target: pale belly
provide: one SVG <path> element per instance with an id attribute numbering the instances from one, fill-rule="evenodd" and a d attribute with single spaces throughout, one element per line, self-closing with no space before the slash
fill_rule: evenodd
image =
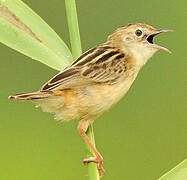
<path id="1" fill-rule="evenodd" d="M 99 116 L 105 111 L 106 111 L 111 108 L 110 107 L 118 102 L 127 92 L 131 86 L 137 75 L 138 74 L 134 74 L 129 77 L 112 85 L 100 84 L 90 85 L 65 92 L 64 91 L 64 96 L 55 96 L 45 100 L 37 103 L 44 110 L 42 111 L 54 113 L 56 118 L 57 119 L 61 121 L 69 121 L 75 119 L 90 119 L 88 120 L 94 119 Z"/>
<path id="2" fill-rule="evenodd" d="M 134 75 L 130 77 L 125 79 L 125 80 L 115 84 L 111 85 L 99 85 L 89 86 L 80 91 L 79 96 L 79 104 L 80 112 L 82 112 L 84 114 L 88 114 L 89 116 L 93 116 L 93 117 L 101 114 L 109 109 L 121 99 L 128 91 L 134 81 L 136 77 L 135 73 Z"/>

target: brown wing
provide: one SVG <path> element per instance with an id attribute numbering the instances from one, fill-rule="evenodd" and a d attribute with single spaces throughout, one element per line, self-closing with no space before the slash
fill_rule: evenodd
<path id="1" fill-rule="evenodd" d="M 100 46 L 96 48 L 94 48 L 86 52 L 82 55 L 75 61 L 73 62 L 71 66 L 67 68 L 62 72 L 53 77 L 52 79 L 43 86 L 41 90 L 45 91 L 52 90 L 58 88 L 62 89 L 67 88 L 71 88 L 91 83 L 111 83 L 115 81 L 119 78 L 121 77 L 122 73 L 124 73 L 125 69 L 125 56 L 123 53 L 116 49 L 112 47 L 106 45 L 104 46 Z"/>
<path id="2" fill-rule="evenodd" d="M 109 83 L 109 84 L 117 82 L 117 81 L 124 73 L 126 69 L 125 66 L 124 58 L 124 54 L 118 54 L 105 59 L 101 60 L 103 61 L 98 61 L 94 64 L 93 65 L 91 64 L 86 67 L 82 70 L 82 76 L 86 77 L 85 78 L 97 83 Z M 103 57 L 104 59 L 104 56 Z"/>
<path id="3" fill-rule="evenodd" d="M 75 68 L 71 68 L 71 67 L 66 69 L 62 72 L 61 72 L 55 76 L 45 84 L 43 86 L 41 89 L 43 91 L 53 90 L 54 89 L 62 85 L 63 85 L 62 89 L 64 88 L 68 88 L 72 85 L 76 83 L 75 82 L 80 73 L 79 74 L 79 70 Z"/>

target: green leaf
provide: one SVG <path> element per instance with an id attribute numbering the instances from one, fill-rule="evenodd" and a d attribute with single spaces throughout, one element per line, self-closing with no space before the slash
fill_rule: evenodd
<path id="1" fill-rule="evenodd" d="M 174 168 L 157 180 L 186 180 L 187 178 L 187 159 L 185 160 L 179 164 Z"/>
<path id="2" fill-rule="evenodd" d="M 55 32 L 53 29 L 25 4 L 20 0 L 0 0 L 0 42 L 22 53 L 51 67 L 58 70 L 62 70 L 64 68 L 69 64 L 72 59 L 72 56 L 70 51 L 66 45 Z"/>

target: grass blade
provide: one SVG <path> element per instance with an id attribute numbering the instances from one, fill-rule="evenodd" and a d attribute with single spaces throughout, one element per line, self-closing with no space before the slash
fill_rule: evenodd
<path id="1" fill-rule="evenodd" d="M 0 0 L 0 41 L 6 45 L 22 53 L 51 67 L 55 69 L 60 70 L 67 66 L 72 59 L 71 53 L 66 45 L 49 25 L 42 20 L 40 16 L 39 16 L 25 4 L 20 0 Z"/>
<path id="2" fill-rule="evenodd" d="M 179 164 L 174 168 L 168 172 L 160 178 L 157 180 L 186 180 L 187 178 L 187 159 L 185 160 Z"/>

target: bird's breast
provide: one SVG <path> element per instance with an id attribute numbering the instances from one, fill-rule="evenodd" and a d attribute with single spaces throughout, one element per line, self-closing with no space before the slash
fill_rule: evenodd
<path id="1" fill-rule="evenodd" d="M 85 87 L 79 91 L 79 98 L 78 96 L 79 102 L 79 107 L 81 112 L 87 113 L 95 115 L 95 114 L 99 114 L 109 109 L 110 109 L 110 107 L 118 102 L 127 92 L 131 86 L 137 75 L 137 73 L 133 73 L 127 77 L 123 78 L 118 82 L 116 83 L 111 85 L 107 84 L 98 84 L 92 85 Z"/>

